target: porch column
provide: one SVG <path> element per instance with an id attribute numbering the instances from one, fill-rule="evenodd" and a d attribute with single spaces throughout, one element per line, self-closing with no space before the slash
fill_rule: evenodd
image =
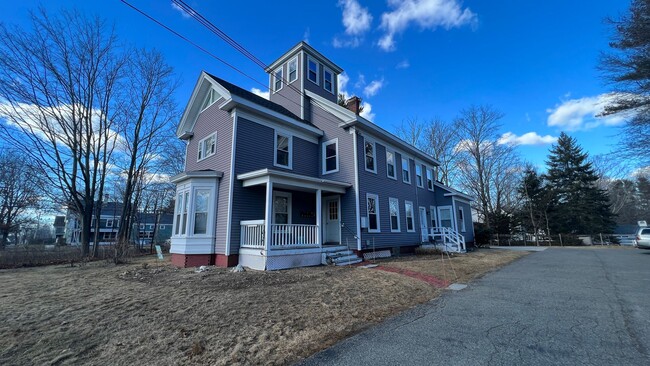
<path id="1" fill-rule="evenodd" d="M 316 192 L 316 220 L 317 228 L 316 232 L 317 238 L 317 243 L 321 248 L 322 246 L 322 191 L 323 190 L 319 189 Z"/>
<path id="2" fill-rule="evenodd" d="M 265 234 L 264 239 L 265 249 L 267 252 L 270 250 L 272 233 L 271 225 L 272 219 L 273 201 L 272 203 L 273 197 L 273 182 L 269 179 L 266 185 L 266 193 L 265 216 Z"/>

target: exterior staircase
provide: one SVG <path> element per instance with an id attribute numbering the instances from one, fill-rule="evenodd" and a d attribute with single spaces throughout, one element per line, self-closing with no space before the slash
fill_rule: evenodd
<path id="1" fill-rule="evenodd" d="M 425 248 L 432 247 L 447 252 L 465 253 L 466 249 L 464 236 L 451 228 L 441 227 L 429 228 L 429 238 L 431 242 L 430 244 L 424 244 L 421 246 Z"/>
<path id="2" fill-rule="evenodd" d="M 342 266 L 345 265 L 350 265 L 362 262 L 362 259 L 357 256 L 354 252 L 350 250 L 345 246 L 341 245 L 337 246 L 328 246 L 322 248 L 322 264 Z"/>

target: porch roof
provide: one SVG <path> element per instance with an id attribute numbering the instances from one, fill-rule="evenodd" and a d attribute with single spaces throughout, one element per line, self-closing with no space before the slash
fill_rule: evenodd
<path id="1" fill-rule="evenodd" d="M 179 183 L 186 180 L 196 178 L 210 178 L 219 179 L 223 177 L 223 172 L 219 171 L 211 170 L 199 170 L 193 171 L 183 172 L 174 176 L 170 178 L 170 183 Z"/>
<path id="2" fill-rule="evenodd" d="M 353 184 L 325 179 L 286 172 L 269 169 L 262 169 L 237 175 L 237 179 L 242 181 L 244 187 L 248 187 L 252 186 L 265 184 L 271 182 L 277 186 L 283 186 L 311 190 L 317 190 L 319 189 L 324 191 L 343 194 Z"/>

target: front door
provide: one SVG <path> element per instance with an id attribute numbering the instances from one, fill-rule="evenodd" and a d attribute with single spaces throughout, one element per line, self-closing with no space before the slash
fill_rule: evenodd
<path id="1" fill-rule="evenodd" d="M 324 227 L 323 232 L 324 238 L 323 243 L 340 243 L 341 232 L 340 221 L 340 210 L 339 197 L 334 197 L 330 198 L 324 198 L 323 215 Z"/>
<path id="2" fill-rule="evenodd" d="M 420 222 L 421 230 L 421 234 L 422 238 L 421 241 L 424 242 L 428 241 L 428 233 L 427 224 L 428 220 L 427 219 L 426 208 L 424 207 L 419 207 Z"/>

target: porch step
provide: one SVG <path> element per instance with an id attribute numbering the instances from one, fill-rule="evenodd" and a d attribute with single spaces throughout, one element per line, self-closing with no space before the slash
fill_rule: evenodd
<path id="1" fill-rule="evenodd" d="M 338 250 L 325 250 L 331 248 L 323 248 L 323 264 L 331 264 L 339 266 L 359 263 L 363 260 L 358 257 L 355 253 L 344 246 L 336 247 Z"/>

